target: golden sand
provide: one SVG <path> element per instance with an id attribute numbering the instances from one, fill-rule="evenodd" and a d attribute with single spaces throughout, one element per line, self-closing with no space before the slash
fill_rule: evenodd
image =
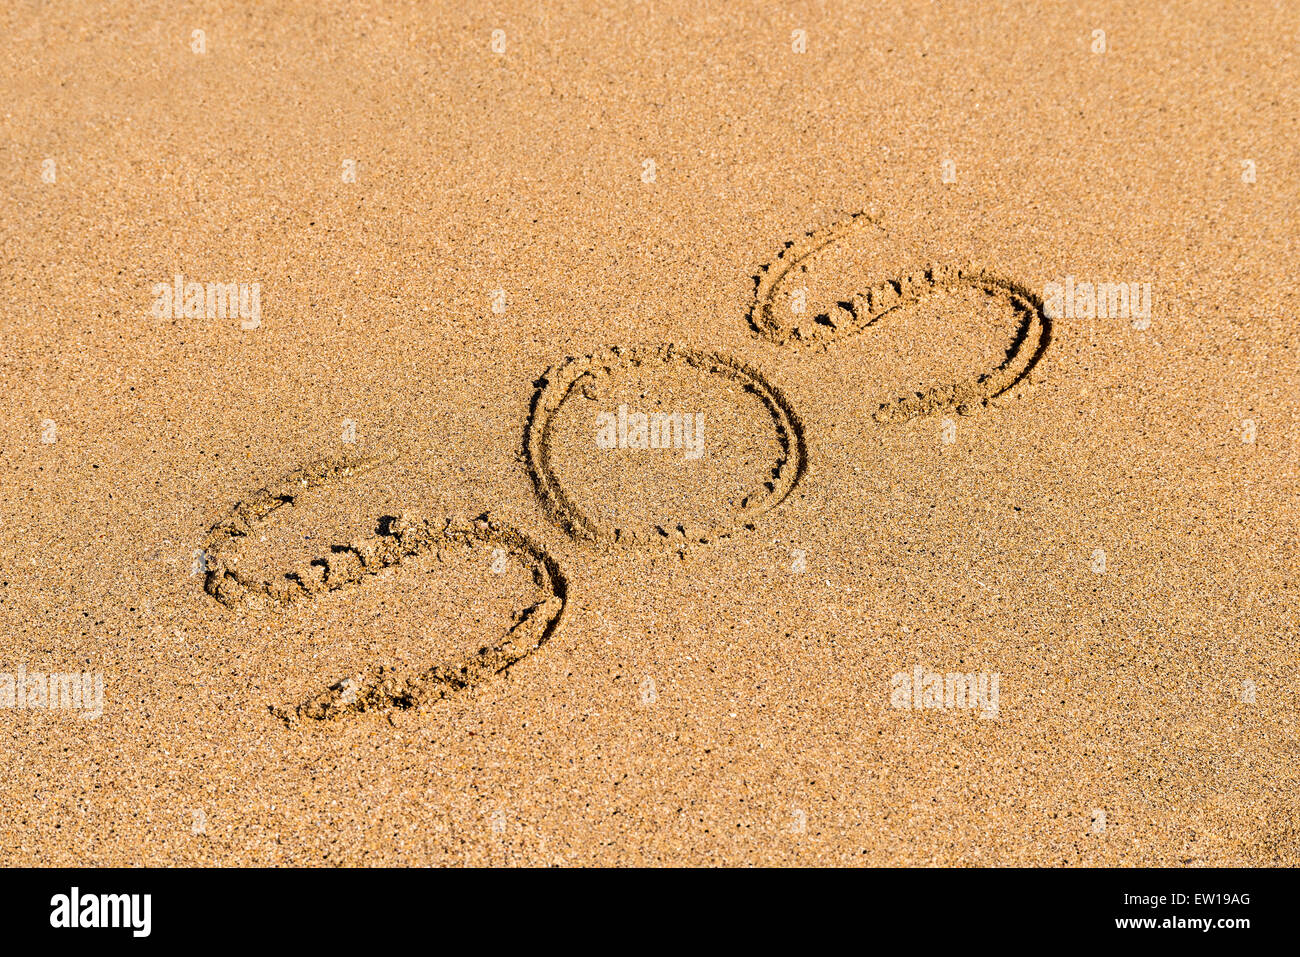
<path id="1" fill-rule="evenodd" d="M 3 463 L 0 503 L 0 864 L 1298 864 L 1297 526 L 1300 386 L 1290 281 L 1297 273 L 1297 8 L 1292 4 L 910 4 L 867 11 L 850 4 L 443 5 L 419 3 L 18 3 L 0 12 Z"/>

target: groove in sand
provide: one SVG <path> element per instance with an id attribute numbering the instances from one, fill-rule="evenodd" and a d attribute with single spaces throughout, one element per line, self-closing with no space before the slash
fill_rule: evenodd
<path id="1" fill-rule="evenodd" d="M 796 485 L 806 468 L 806 451 L 802 425 L 781 392 L 754 369 L 733 358 L 718 354 L 681 349 L 671 344 L 655 348 L 613 346 L 592 355 L 571 359 L 550 369 L 538 380 L 525 430 L 524 453 L 537 497 L 550 518 L 573 537 L 590 542 L 634 545 L 663 544 L 680 547 L 728 539 L 740 529 L 753 529 L 755 520 L 781 503 Z M 590 514 L 575 503 L 551 466 L 551 425 L 556 414 L 576 389 L 589 393 L 597 383 L 624 368 L 655 365 L 693 369 L 722 377 L 759 400 L 770 415 L 780 451 L 770 469 L 744 494 L 727 504 L 735 522 L 721 527 L 697 527 L 687 522 L 646 524 L 642 527 L 607 522 Z"/>
<path id="2" fill-rule="evenodd" d="M 965 414 L 984 406 L 1026 380 L 1050 345 L 1052 324 L 1040 296 L 1021 284 L 972 266 L 930 265 L 873 283 L 860 283 L 838 294 L 835 306 L 830 311 L 792 317 L 788 322 L 780 320 L 774 307 L 791 279 L 807 270 L 810 259 L 853 234 L 881 228 L 876 220 L 861 212 L 824 230 L 815 230 L 786 245 L 773 262 L 762 267 L 754 277 L 755 295 L 747 319 L 754 333 L 776 344 L 822 350 L 880 324 L 882 319 L 939 292 L 964 287 L 982 290 L 991 296 L 1004 298 L 1018 317 L 1016 332 L 1002 362 L 993 369 L 979 371 L 955 382 L 938 384 L 882 403 L 874 418 L 880 423 L 893 423 L 941 412 Z"/>
<path id="3" fill-rule="evenodd" d="M 308 490 L 348 479 L 384 464 L 388 459 L 343 459 L 307 465 L 236 506 L 230 517 L 214 526 L 208 537 L 208 568 L 204 590 L 232 610 L 257 597 L 281 606 L 346 587 L 410 557 L 435 551 L 445 546 L 481 544 L 499 547 L 531 572 L 536 593 L 533 603 L 514 614 L 514 623 L 499 641 L 461 659 L 436 664 L 411 677 L 402 677 L 393 669 L 378 665 L 337 682 L 297 706 L 270 709 L 290 725 L 301 720 L 328 720 L 359 712 L 418 709 L 451 694 L 473 687 L 504 671 L 546 643 L 558 624 L 566 602 L 567 584 L 555 561 L 527 536 L 485 514 L 471 520 L 453 517 L 437 522 L 401 516 L 381 517 L 376 537 L 331 547 L 330 554 L 270 581 L 257 581 L 238 572 L 239 543 L 275 510 L 291 503 Z"/>

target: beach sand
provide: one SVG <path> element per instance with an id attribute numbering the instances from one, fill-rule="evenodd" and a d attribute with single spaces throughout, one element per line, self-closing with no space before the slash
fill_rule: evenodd
<path id="1" fill-rule="evenodd" d="M 1294 865 L 1300 862 L 1297 499 L 1300 457 L 1300 343 L 1287 284 L 1297 273 L 1297 8 L 1287 4 L 905 4 L 545 5 L 131 3 L 50 5 L 22 0 L 0 12 L 1 183 L 0 666 L 14 692 L 0 712 L 0 861 L 6 865 L 712 864 L 815 865 Z M 1149 283 L 1149 317 L 1052 305 L 1052 287 Z M 637 448 L 637 414 L 696 416 L 701 447 Z M 102 715 L 48 705 L 48 672 L 102 678 Z M 979 701 L 928 700 L 929 675 L 974 675 Z M 197 315 L 169 301 L 177 278 L 204 285 Z M 208 284 L 247 284 L 226 306 L 208 317 Z"/>

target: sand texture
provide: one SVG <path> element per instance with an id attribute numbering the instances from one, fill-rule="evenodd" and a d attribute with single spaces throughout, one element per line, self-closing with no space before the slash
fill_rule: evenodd
<path id="1" fill-rule="evenodd" d="M 1300 864 L 1300 555 L 1300 337 L 1296 325 L 1300 8 L 1295 3 L 855 4 L 46 3 L 16 0 L 0 10 L 0 386 L 0 865 L 404 865 L 1225 865 Z"/>

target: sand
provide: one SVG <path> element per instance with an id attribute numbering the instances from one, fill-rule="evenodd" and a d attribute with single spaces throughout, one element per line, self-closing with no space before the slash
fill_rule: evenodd
<path id="1" fill-rule="evenodd" d="M 1296 865 L 1300 860 L 1296 534 L 1300 382 L 1290 281 L 1297 273 L 1297 8 L 1287 4 L 898 5 L 534 5 L 137 3 L 48 5 L 21 0 L 0 12 L 2 123 L 0 706 L 0 862 L 6 865 L 765 864 Z M 1149 284 L 1149 315 L 1088 314 L 1085 283 Z M 49 706 L 49 672 L 102 681 L 102 708 Z M 656 413 L 702 423 L 698 458 L 684 420 L 659 419 L 666 446 L 639 448 L 638 423 Z M 208 314 L 208 283 L 238 286 Z"/>

